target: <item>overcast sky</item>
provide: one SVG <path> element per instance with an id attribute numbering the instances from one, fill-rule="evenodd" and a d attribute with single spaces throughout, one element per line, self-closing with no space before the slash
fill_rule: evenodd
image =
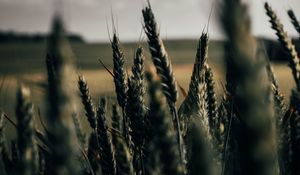
<path id="1" fill-rule="evenodd" d="M 61 0 L 61 4 L 56 0 L 0 0 L 0 30 L 11 30 L 30 33 L 37 32 L 45 33 L 49 31 L 52 16 L 56 10 L 62 11 L 66 22 L 67 30 L 81 34 L 87 41 L 108 41 L 106 18 L 110 26 L 111 24 L 110 16 L 112 10 L 117 19 L 119 33 L 121 40 L 138 40 L 142 26 L 142 19 L 141 10 L 145 5 L 145 0 Z M 169 39 L 176 38 L 198 38 L 203 28 L 207 23 L 211 8 L 215 1 L 220 0 L 150 0 L 160 26 L 162 37 Z M 261 36 L 274 37 L 275 35 L 269 26 L 268 19 L 264 13 L 263 4 L 264 0 L 243 0 L 249 4 L 252 20 L 253 34 Z M 286 12 L 286 10 L 292 7 L 300 20 L 300 0 L 268 0 L 281 18 L 284 24 L 286 29 L 290 35 L 297 35 L 289 21 Z M 211 21 L 210 28 L 210 36 L 215 39 L 222 38 L 222 33 L 218 26 L 217 17 L 217 8 L 215 8 Z"/>

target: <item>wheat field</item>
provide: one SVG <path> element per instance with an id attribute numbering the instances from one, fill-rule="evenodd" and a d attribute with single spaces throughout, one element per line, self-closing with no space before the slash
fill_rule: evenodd
<path id="1" fill-rule="evenodd" d="M 248 13 L 247 5 L 239 0 L 224 0 L 217 4 L 220 25 L 227 39 L 224 43 L 211 42 L 207 28 L 199 33 L 199 41 L 174 41 L 166 42 L 161 38 L 158 22 L 149 1 L 141 11 L 145 40 L 141 43 L 122 44 L 114 25 L 109 44 L 89 45 L 70 43 L 67 38 L 64 23 L 60 15 L 56 15 L 52 22 L 52 30 L 44 46 L 15 44 L 1 47 L 2 56 L 0 87 L 0 174 L 48 175 L 93 175 L 97 174 L 110 175 L 239 175 L 300 175 L 300 67 L 299 54 L 276 13 L 268 2 L 264 3 L 265 12 L 269 19 L 270 26 L 286 54 L 288 64 L 274 63 L 262 52 L 257 40 L 251 32 L 251 19 Z M 291 8 L 287 13 L 296 30 L 300 33 L 300 25 Z M 16 54 L 11 54 L 18 46 L 21 50 Z M 17 66 L 14 61 L 24 62 Z M 23 55 L 23 61 L 18 54 Z"/>

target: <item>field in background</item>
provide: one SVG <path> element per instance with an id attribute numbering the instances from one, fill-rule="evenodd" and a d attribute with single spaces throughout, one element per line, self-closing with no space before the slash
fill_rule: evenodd
<path id="1" fill-rule="evenodd" d="M 42 44 L 12 44 L 0 45 L 0 85 L 3 83 L 0 93 L 0 106 L 14 120 L 15 94 L 18 83 L 23 82 L 31 88 L 33 101 L 36 107 L 44 111 L 43 102 L 44 89 L 46 85 L 45 53 L 46 43 Z M 78 74 L 83 74 L 86 78 L 89 84 L 93 97 L 106 96 L 111 96 L 114 89 L 113 80 L 111 76 L 101 65 L 98 61 L 99 57 L 107 67 L 112 68 L 112 56 L 111 49 L 109 44 L 93 44 L 73 43 L 72 46 L 77 60 L 78 70 Z M 166 47 L 172 60 L 175 75 L 180 86 L 187 90 L 193 66 L 197 44 L 197 40 L 183 40 L 181 41 L 170 41 L 166 42 Z M 222 83 L 224 79 L 222 43 L 218 42 L 211 42 L 209 49 L 209 63 L 213 69 L 218 93 L 223 92 Z M 294 85 L 290 70 L 287 65 L 276 63 L 274 67 L 282 90 L 285 95 L 289 96 L 290 90 Z M 136 42 L 135 43 L 123 44 L 124 52 L 127 62 L 128 72 L 130 72 L 130 68 L 133 57 L 134 50 L 137 46 Z M 152 65 L 147 46 L 143 43 L 146 54 L 146 67 Z M 79 102 L 78 102 L 80 109 L 84 109 Z M 182 93 L 180 93 L 180 102 L 182 99 Z M 77 82 L 74 82 L 74 86 L 77 86 Z"/>

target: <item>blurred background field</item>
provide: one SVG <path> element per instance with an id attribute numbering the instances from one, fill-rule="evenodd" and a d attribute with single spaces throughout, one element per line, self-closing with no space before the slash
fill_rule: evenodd
<path id="1" fill-rule="evenodd" d="M 46 73 L 45 58 L 46 42 L 38 43 L 31 42 L 27 43 L 20 43 L 14 42 L 0 45 L 0 85 L 1 89 L 0 94 L 0 106 L 6 113 L 14 119 L 15 94 L 18 83 L 24 83 L 30 87 L 32 91 L 32 96 L 34 104 L 43 111 L 44 89 L 46 86 Z M 110 69 L 112 68 L 112 55 L 111 48 L 109 43 L 95 43 L 89 44 L 82 42 L 72 42 L 72 47 L 76 57 L 77 73 L 85 76 L 89 84 L 93 97 L 107 96 L 113 98 L 114 87 L 112 77 L 99 62 L 98 58 Z M 195 51 L 197 47 L 197 40 L 170 40 L 166 42 L 166 47 L 171 58 L 175 75 L 179 84 L 183 89 L 187 90 L 193 66 L 195 55 Z M 213 68 L 217 90 L 219 94 L 223 91 L 222 84 L 224 83 L 223 56 L 223 43 L 218 41 L 211 41 L 209 48 L 209 56 L 208 61 L 212 68 Z M 288 97 L 294 84 L 290 70 L 285 61 L 277 62 L 273 63 L 276 74 L 283 93 Z M 122 43 L 125 56 L 127 60 L 126 64 L 129 72 L 133 58 L 134 51 L 137 47 L 138 43 Z M 146 65 L 149 69 L 152 65 L 147 46 L 143 42 L 144 49 L 146 52 Z M 82 104 L 78 104 L 78 109 L 83 110 Z M 180 93 L 180 102 L 183 98 L 182 92 Z M 77 86 L 77 82 L 74 82 L 74 86 Z M 93 99 L 97 101 L 99 99 Z"/>

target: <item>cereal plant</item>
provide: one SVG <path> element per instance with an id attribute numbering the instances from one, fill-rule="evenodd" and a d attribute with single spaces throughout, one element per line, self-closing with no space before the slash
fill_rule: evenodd
<path id="1" fill-rule="evenodd" d="M 208 63 L 209 33 L 203 30 L 196 47 L 194 64 L 187 93 L 183 93 L 184 101 L 178 105 L 179 89 L 172 67 L 171 60 L 160 34 L 159 26 L 149 1 L 142 11 L 143 27 L 149 48 L 151 58 L 146 58 L 145 49 L 140 45 L 136 48 L 131 69 L 126 71 L 126 58 L 115 28 L 111 40 L 113 71 L 108 70 L 114 81 L 116 101 L 110 106 L 105 97 L 100 97 L 98 102 L 94 101 L 88 83 L 83 75 L 78 75 L 77 85 L 73 78 L 76 74 L 74 56 L 66 37 L 63 21 L 59 15 L 54 18 L 48 44 L 45 62 L 48 76 L 45 103 L 47 107 L 45 126 L 38 130 L 34 122 L 34 105 L 31 101 L 30 89 L 23 84 L 18 87 L 15 112 L 17 121 L 15 124 L 3 110 L 0 114 L 0 175 L 14 174 L 35 175 L 94 175 L 98 174 L 109 175 L 235 175 L 300 175 L 300 71 L 299 54 L 276 13 L 268 3 L 264 5 L 266 14 L 269 18 L 270 26 L 274 30 L 279 42 L 288 55 L 289 66 L 296 85 L 291 94 L 289 104 L 285 101 L 280 89 L 269 58 L 258 56 L 259 47 L 258 42 L 251 32 L 251 21 L 246 4 L 238 0 L 224 0 L 218 3 L 218 12 L 219 22 L 227 38 L 225 45 L 226 80 L 222 97 L 218 99 L 216 94 L 213 70 Z M 6 126 L 9 122 L 15 127 L 17 135 L 15 141 L 5 138 Z M 287 13 L 295 29 L 300 33 L 299 21 L 291 8 Z M 154 69 L 147 69 L 145 63 L 146 59 L 152 60 Z M 89 129 L 83 129 L 80 117 L 89 122 Z M 79 97 L 83 105 L 76 108 L 75 101 Z M 80 116 L 77 109 L 85 109 L 85 116 Z"/>

